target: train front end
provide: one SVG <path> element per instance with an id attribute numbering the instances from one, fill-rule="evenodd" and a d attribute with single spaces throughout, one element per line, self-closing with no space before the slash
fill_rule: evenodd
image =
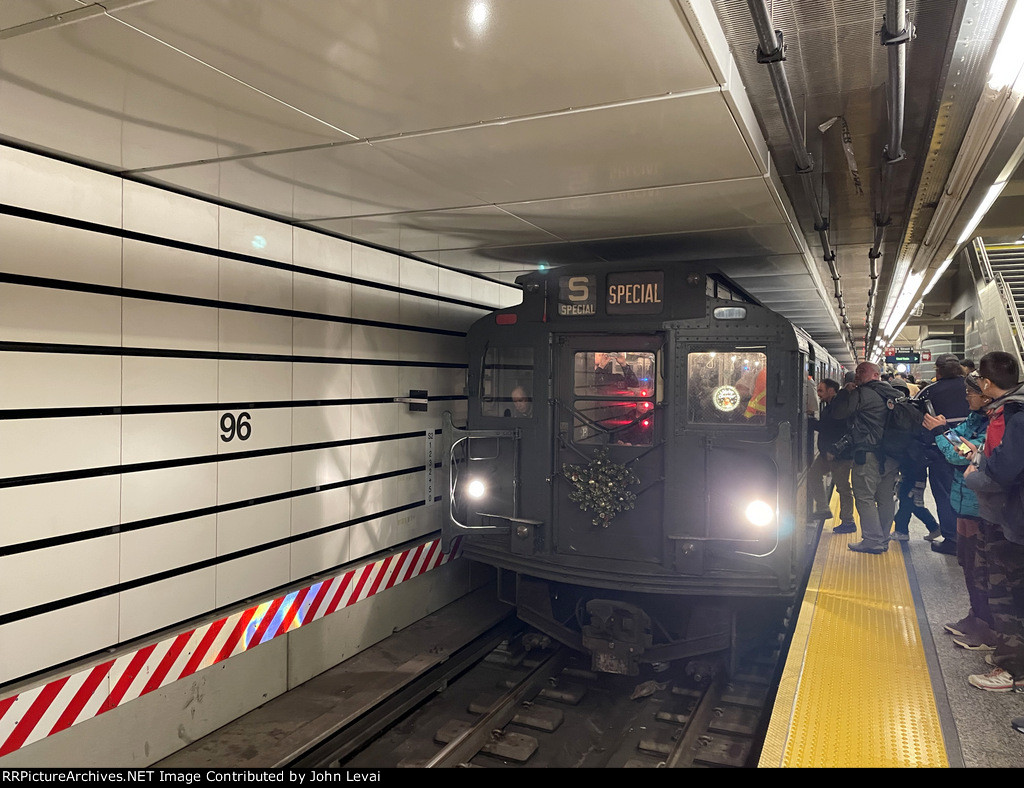
<path id="1" fill-rule="evenodd" d="M 520 277 L 524 303 L 480 319 L 469 332 L 468 415 L 464 429 L 445 419 L 449 489 L 445 542 L 461 537 L 464 555 L 498 568 L 500 592 L 524 620 L 562 642 L 592 654 L 595 669 L 635 675 L 639 665 L 725 651 L 736 644 L 737 621 L 756 599 L 787 599 L 794 593 L 806 543 L 800 472 L 806 459 L 800 418 L 805 392 L 795 373 L 801 359 L 796 334 L 783 318 L 747 300 L 722 280 L 697 267 L 681 264 L 663 267 L 557 270 Z"/>

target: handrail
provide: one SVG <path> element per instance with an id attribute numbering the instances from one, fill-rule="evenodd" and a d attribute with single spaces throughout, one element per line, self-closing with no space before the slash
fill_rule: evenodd
<path id="1" fill-rule="evenodd" d="M 1013 328 L 1014 340 L 1017 352 L 1019 357 L 1024 355 L 1024 326 L 1012 292 L 1001 273 L 995 272 L 994 278 L 1001 297 L 1008 311 Z"/>
<path id="2" fill-rule="evenodd" d="M 984 244 L 980 237 L 976 237 L 973 242 L 974 248 L 978 258 L 981 267 L 981 271 L 986 283 L 992 280 L 994 276 L 993 269 Z"/>

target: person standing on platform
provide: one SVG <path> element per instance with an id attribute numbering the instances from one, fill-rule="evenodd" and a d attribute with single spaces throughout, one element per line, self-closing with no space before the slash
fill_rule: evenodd
<path id="1" fill-rule="evenodd" d="M 988 673 L 968 676 L 969 684 L 984 690 L 1002 692 L 1024 688 L 1024 489 L 1024 387 L 1019 384 L 1019 367 L 1015 357 L 1000 350 L 984 355 L 979 364 L 979 382 L 983 393 L 993 399 L 986 408 L 989 413 L 989 423 L 982 451 L 973 451 L 972 462 L 964 472 L 965 485 L 978 493 L 982 558 L 987 570 L 989 607 L 996 632 L 996 648 L 990 659 L 995 668 Z"/>
<path id="2" fill-rule="evenodd" d="M 916 382 L 916 380 L 913 374 L 907 373 L 904 378 L 910 391 L 910 395 L 912 398 L 916 398 L 920 391 L 920 387 Z"/>
<path id="3" fill-rule="evenodd" d="M 904 396 L 909 398 L 911 394 L 909 386 L 905 380 L 898 374 L 887 377 L 882 377 L 883 382 L 886 382 L 898 391 Z"/>
<path id="4" fill-rule="evenodd" d="M 915 516 L 927 527 L 929 534 L 938 532 L 939 524 L 934 515 L 926 508 L 924 494 L 927 478 L 927 470 L 924 445 L 916 438 L 912 441 L 907 456 L 900 458 L 900 477 L 897 495 L 898 508 L 895 516 L 893 538 L 898 541 L 909 541 L 909 525 L 911 517 Z"/>
<path id="5" fill-rule="evenodd" d="M 946 426 L 933 430 L 933 436 L 937 436 L 940 431 L 954 427 L 966 419 L 969 411 L 966 399 L 966 388 L 959 359 L 955 354 L 940 354 L 936 360 L 936 382 L 922 389 L 917 399 L 930 401 L 936 416 L 944 417 Z M 932 493 L 935 500 L 942 542 L 935 541 L 937 536 L 933 531 L 923 538 L 932 542 L 931 550 L 953 556 L 957 554 L 956 514 L 951 503 L 951 492 L 953 480 L 953 468 L 934 445 L 928 448 L 926 455 Z"/>
<path id="6" fill-rule="evenodd" d="M 829 491 L 823 480 L 830 473 L 839 496 L 840 508 L 840 523 L 833 528 L 833 533 L 841 534 L 855 532 L 853 495 L 850 478 L 853 461 L 851 448 L 837 455 L 831 453 L 834 445 L 840 441 L 847 432 L 847 420 L 836 418 L 833 414 L 833 402 L 841 403 L 851 395 L 847 390 L 840 391 L 839 383 L 831 379 L 825 379 L 817 384 L 817 396 L 824 405 L 818 420 L 811 425 L 818 434 L 817 444 L 818 454 L 811 466 L 808 477 L 815 500 L 815 511 L 812 516 L 817 520 L 831 517 Z"/>
<path id="7" fill-rule="evenodd" d="M 899 397 L 899 392 L 881 381 L 879 367 L 871 362 L 862 362 L 856 368 L 854 384 L 849 387 L 850 395 L 844 402 L 834 405 L 834 417 L 848 419 L 848 430 L 843 443 L 849 443 L 853 453 L 852 486 L 860 521 L 862 541 L 849 544 L 849 549 L 858 552 L 879 554 L 887 551 L 895 509 L 894 492 L 899 469 L 897 461 L 884 455 L 881 446 L 888 413 L 887 400 Z"/>
<path id="8" fill-rule="evenodd" d="M 964 618 L 945 624 L 944 629 L 955 637 L 954 642 L 961 647 L 972 650 L 988 649 L 996 640 L 993 623 L 988 603 L 987 575 L 981 558 L 984 548 L 981 540 L 978 501 L 976 493 L 964 484 L 964 471 L 970 463 L 969 456 L 963 452 L 942 433 L 935 440 L 936 445 L 954 469 L 951 502 L 957 514 L 957 538 L 958 561 L 962 567 L 971 608 Z M 988 424 L 988 414 L 984 409 L 992 400 L 982 392 L 978 373 L 972 372 L 965 377 L 970 412 L 967 419 L 951 430 L 955 437 L 962 438 L 974 447 L 983 445 Z M 945 418 L 925 414 L 924 425 L 929 430 L 945 426 Z"/>

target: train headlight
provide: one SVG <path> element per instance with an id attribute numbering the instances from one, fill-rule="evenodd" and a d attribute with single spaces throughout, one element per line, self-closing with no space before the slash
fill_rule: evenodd
<path id="1" fill-rule="evenodd" d="M 769 525 L 774 518 L 774 511 L 771 506 L 763 501 L 755 500 L 748 505 L 745 512 L 747 518 L 753 525 L 761 527 Z"/>
<path id="2" fill-rule="evenodd" d="M 486 485 L 479 479 L 474 479 L 469 482 L 466 489 L 467 493 L 471 498 L 478 499 L 482 498 L 486 492 Z"/>

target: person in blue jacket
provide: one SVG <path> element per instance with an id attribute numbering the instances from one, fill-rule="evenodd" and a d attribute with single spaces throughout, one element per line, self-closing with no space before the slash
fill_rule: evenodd
<path id="1" fill-rule="evenodd" d="M 970 457 L 958 451 L 955 444 L 946 438 L 943 432 L 935 437 L 935 445 L 953 469 L 950 503 L 957 515 L 957 557 L 963 571 L 971 609 L 961 620 L 944 624 L 944 629 L 953 635 L 955 644 L 971 650 L 982 650 L 995 643 L 992 617 L 988 602 L 987 577 L 982 560 L 978 495 L 964 484 L 964 471 L 970 463 Z M 967 403 L 970 411 L 966 419 L 954 426 L 951 432 L 975 446 L 983 445 L 988 424 L 988 415 L 984 408 L 991 402 L 991 398 L 982 393 L 978 372 L 972 372 L 965 377 Z M 930 430 L 946 425 L 946 417 L 925 415 L 924 426 Z"/>

